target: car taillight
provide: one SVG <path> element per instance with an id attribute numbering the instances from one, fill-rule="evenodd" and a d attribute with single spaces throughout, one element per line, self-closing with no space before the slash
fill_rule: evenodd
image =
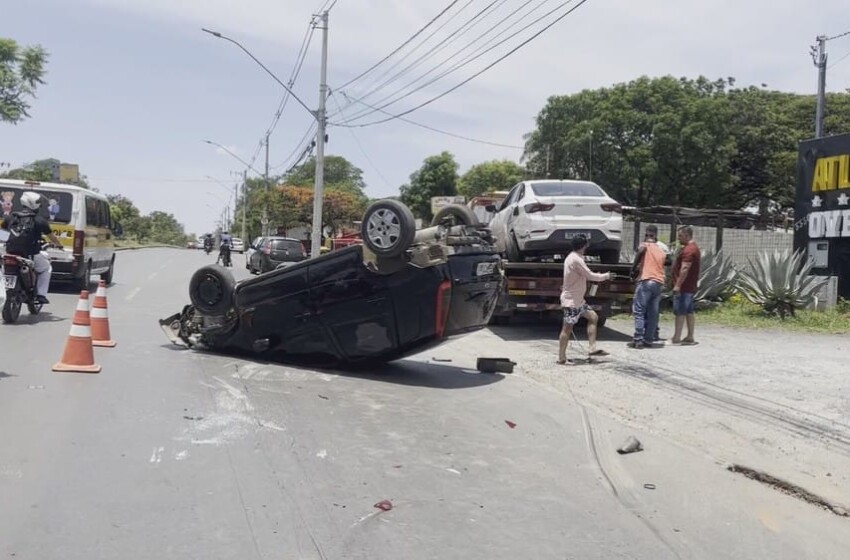
<path id="1" fill-rule="evenodd" d="M 602 210 L 608 212 L 613 212 L 622 213 L 622 206 L 617 203 L 605 203 L 601 205 Z"/>
<path id="2" fill-rule="evenodd" d="M 529 213 L 544 212 L 549 211 L 553 209 L 555 205 L 553 204 L 546 204 L 537 202 L 535 203 L 528 204 L 524 206 L 525 213 Z"/>
<path id="3" fill-rule="evenodd" d="M 6 266 L 10 266 L 17 265 L 17 259 L 13 256 L 9 255 L 5 255 L 7 256 L 4 256 L 4 265 Z"/>
<path id="4" fill-rule="evenodd" d="M 81 255 L 84 253 L 85 231 L 76 230 L 74 233 L 73 242 L 73 255 Z"/>
<path id="5" fill-rule="evenodd" d="M 449 313 L 452 285 L 450 280 L 445 280 L 439 286 L 436 299 L 435 310 L 435 333 L 438 338 L 443 338 Z"/>

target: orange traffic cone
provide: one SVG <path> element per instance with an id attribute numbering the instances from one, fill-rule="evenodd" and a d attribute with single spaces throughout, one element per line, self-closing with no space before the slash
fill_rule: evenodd
<path id="1" fill-rule="evenodd" d="M 94 362 L 88 299 L 89 295 L 88 291 L 82 291 L 80 296 L 62 358 L 52 369 L 55 372 L 68 372 L 97 373 L 101 372 L 101 367 Z"/>
<path id="2" fill-rule="evenodd" d="M 118 344 L 111 339 L 108 315 L 108 307 L 106 291 L 106 285 L 104 280 L 100 280 L 90 315 L 91 323 L 92 345 L 98 347 L 114 347 Z"/>

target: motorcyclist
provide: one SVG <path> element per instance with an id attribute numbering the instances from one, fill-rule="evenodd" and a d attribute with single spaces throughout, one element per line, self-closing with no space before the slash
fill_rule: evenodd
<path id="1" fill-rule="evenodd" d="M 220 235 L 220 253 L 219 258 L 221 259 L 223 266 L 230 266 L 230 255 L 233 244 L 232 236 L 226 231 L 223 231 Z"/>
<path id="2" fill-rule="evenodd" d="M 45 198 L 36 192 L 26 191 L 21 195 L 20 202 L 23 210 L 14 212 L 3 220 L 1 228 L 10 232 L 9 238 L 6 243 L 6 253 L 32 259 L 37 277 L 36 289 L 38 302 L 42 304 L 50 303 L 46 296 L 48 291 L 52 272 L 52 267 L 48 255 L 42 252 L 42 237 L 46 236 L 55 247 L 62 248 L 61 242 L 52 232 L 48 219 L 38 213 Z"/>
<path id="3" fill-rule="evenodd" d="M 211 234 L 207 233 L 206 235 L 205 233 L 203 244 L 205 249 L 207 253 L 211 252 L 211 251 L 213 247 L 213 238 Z"/>

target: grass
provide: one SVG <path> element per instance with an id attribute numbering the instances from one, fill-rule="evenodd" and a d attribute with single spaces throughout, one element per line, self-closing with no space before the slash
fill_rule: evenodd
<path id="1" fill-rule="evenodd" d="M 841 334 L 850 332 L 850 305 L 844 301 L 832 309 L 824 311 L 806 310 L 797 311 L 796 316 L 783 320 L 779 318 L 766 315 L 760 307 L 745 300 L 738 300 L 734 299 L 712 309 L 697 312 L 697 321 L 702 323 L 733 327 L 755 329 L 784 329 L 788 330 L 821 333 Z"/>

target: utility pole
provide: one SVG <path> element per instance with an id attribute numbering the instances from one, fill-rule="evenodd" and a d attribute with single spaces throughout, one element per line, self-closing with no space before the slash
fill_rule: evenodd
<path id="1" fill-rule="evenodd" d="M 825 87 L 827 63 L 827 56 L 825 47 L 827 39 L 826 35 L 821 35 L 816 38 L 818 44 L 810 49 L 814 64 L 818 69 L 818 87 L 816 117 L 815 130 L 815 137 L 820 138 L 823 134 L 823 123 L 825 107 Z"/>
<path id="2" fill-rule="evenodd" d="M 270 186 L 269 183 L 269 134 L 267 134 L 265 141 L 265 170 L 264 175 L 265 195 L 265 199 L 262 217 L 261 221 L 263 228 L 262 227 L 263 235 L 267 236 L 269 233 L 268 229 L 269 219 L 268 211 L 269 203 L 268 199 Z"/>
<path id="3" fill-rule="evenodd" d="M 315 258 L 320 255 L 323 227 L 323 215 L 322 208 L 323 202 L 324 164 L 324 148 L 326 132 L 327 59 L 328 41 L 328 10 L 321 14 L 322 29 L 323 33 L 319 107 L 316 113 L 316 117 L 318 125 L 317 136 L 314 198 L 312 231 L 311 236 L 311 257 Z"/>
<path id="4" fill-rule="evenodd" d="M 243 195 L 242 206 L 242 218 L 241 237 L 244 243 L 248 244 L 248 240 L 246 238 L 246 208 L 248 203 L 247 180 L 247 170 L 243 170 L 243 186 L 242 191 Z"/>
<path id="5" fill-rule="evenodd" d="M 589 139 L 589 159 L 588 176 L 588 180 L 592 182 L 592 159 L 593 137 L 593 131 L 591 128 Z"/>

